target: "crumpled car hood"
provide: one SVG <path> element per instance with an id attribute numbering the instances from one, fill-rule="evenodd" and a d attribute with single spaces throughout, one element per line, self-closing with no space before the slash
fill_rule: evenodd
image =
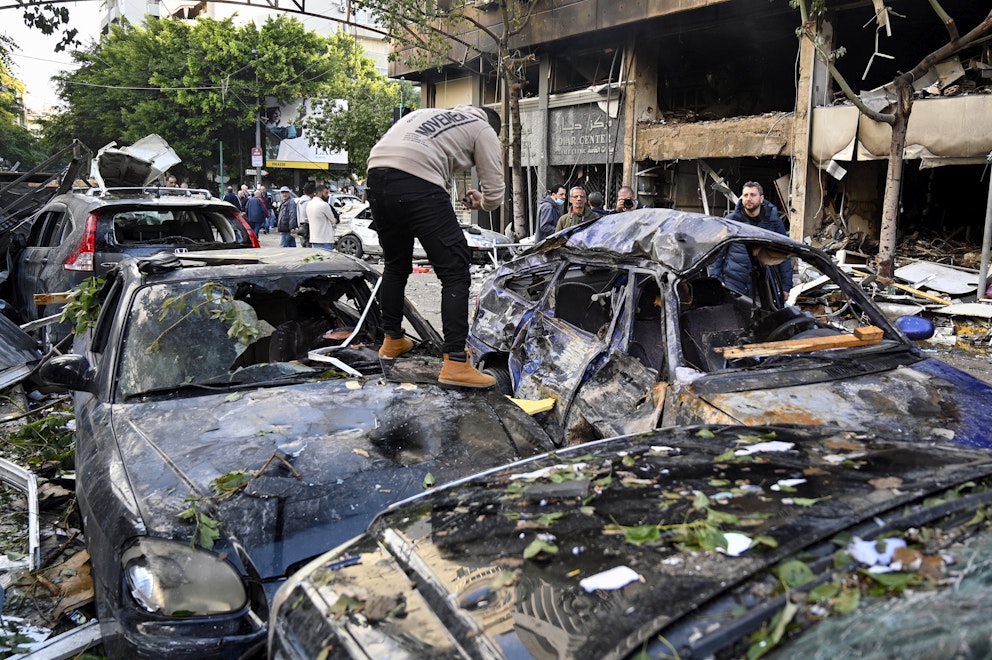
<path id="1" fill-rule="evenodd" d="M 722 391 L 717 382 L 731 383 L 731 374 L 715 379 L 701 379 L 690 386 L 700 398 L 735 420 L 745 425 L 778 424 L 829 425 L 842 428 L 857 428 L 876 433 L 898 434 L 908 438 L 950 440 L 958 444 L 992 449 L 992 413 L 987 403 L 992 397 L 992 386 L 936 360 L 930 359 L 887 371 L 814 383 L 737 391 Z"/>
<path id="2" fill-rule="evenodd" d="M 280 607 L 273 630 L 289 637 L 276 643 L 317 651 L 317 644 L 358 643 L 370 657 L 417 655 L 430 646 L 439 656 L 506 657 L 622 658 L 658 638 L 681 657 L 710 657 L 719 647 L 690 653 L 696 637 L 721 634 L 720 626 L 734 627 L 739 621 L 731 603 L 720 617 L 697 610 L 796 553 L 885 512 L 902 512 L 910 502 L 992 473 L 992 454 L 947 444 L 896 441 L 828 429 L 711 428 L 675 429 L 581 445 L 456 485 L 389 509 L 372 524 L 366 535 L 314 562 L 283 587 L 275 602 Z M 713 530 L 743 535 L 754 542 L 738 555 L 706 546 Z M 770 598 L 770 589 L 760 584 L 734 601 L 741 610 Z M 405 601 L 405 617 L 391 615 L 389 607 Z M 862 534 L 868 539 L 880 529 L 873 521 Z M 555 547 L 532 552 L 538 540 Z M 351 603 L 359 614 L 342 616 Z"/>
<path id="3" fill-rule="evenodd" d="M 507 416 L 508 401 L 494 393 L 464 393 L 408 384 L 328 381 L 155 402 L 120 404 L 113 409 L 113 424 L 125 470 L 149 535 L 183 539 L 194 538 L 194 525 L 178 518 L 187 496 L 210 496 L 212 480 L 236 470 L 265 471 L 230 497 L 199 502 L 197 507 L 221 522 L 221 538 L 239 549 L 263 578 L 281 577 L 292 564 L 313 556 L 362 531 L 375 514 L 389 504 L 423 491 L 425 475 L 431 473 L 439 483 L 551 449 L 544 433 L 524 415 Z"/>

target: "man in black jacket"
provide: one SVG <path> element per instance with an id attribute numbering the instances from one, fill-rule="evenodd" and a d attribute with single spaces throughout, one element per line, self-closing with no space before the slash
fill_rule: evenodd
<path id="1" fill-rule="evenodd" d="M 750 181 L 744 184 L 741 196 L 734 211 L 726 218 L 759 227 L 784 235 L 788 233 L 783 222 L 780 218 L 776 207 L 764 199 L 762 186 L 758 182 Z M 710 267 L 709 274 L 723 281 L 725 285 L 749 297 L 753 297 L 752 262 L 745 246 L 738 244 L 732 244 L 724 255 Z M 792 287 L 793 268 L 791 259 L 787 259 L 772 270 L 778 274 L 781 290 L 785 295 Z"/>

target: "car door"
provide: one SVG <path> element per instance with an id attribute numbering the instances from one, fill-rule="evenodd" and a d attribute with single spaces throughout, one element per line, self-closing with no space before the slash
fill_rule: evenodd
<path id="1" fill-rule="evenodd" d="M 49 264 L 62 240 L 71 229 L 71 219 L 65 205 L 57 202 L 41 212 L 32 223 L 31 229 L 27 236 L 27 244 L 21 250 L 16 258 L 16 265 L 14 279 L 16 283 L 17 307 L 26 321 L 34 320 L 44 315 L 44 306 L 37 306 L 34 301 L 34 294 L 55 292 L 63 288 L 57 285 L 53 290 L 51 279 Z"/>
<path id="2" fill-rule="evenodd" d="M 648 359 L 627 354 L 634 337 L 635 298 L 640 299 L 639 286 L 630 286 L 631 272 L 624 268 L 573 264 L 561 272 L 549 294 L 527 322 L 521 325 L 510 352 L 509 367 L 515 378 L 515 396 L 527 399 L 555 398 L 556 404 L 549 414 L 567 442 L 578 442 L 614 434 L 616 429 L 633 425 L 637 430 L 650 428 L 657 417 L 659 405 L 654 394 L 658 371 L 647 366 Z M 661 335 L 661 320 L 658 316 L 655 338 Z M 653 293 L 649 296 L 652 303 L 660 297 Z"/>

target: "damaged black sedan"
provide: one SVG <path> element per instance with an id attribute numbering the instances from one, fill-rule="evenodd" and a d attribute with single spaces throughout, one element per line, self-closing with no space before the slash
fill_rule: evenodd
<path id="1" fill-rule="evenodd" d="M 557 233 L 497 270 L 483 285 L 468 340 L 480 368 L 493 374 L 506 392 L 525 399 L 550 399 L 555 407 L 545 417 L 548 430 L 569 443 L 685 424 L 828 424 L 992 448 L 992 386 L 921 353 L 911 341 L 927 334 L 909 327 L 921 318 L 888 319 L 871 299 L 870 278 L 856 284 L 822 252 L 781 235 L 720 218 L 663 209 L 646 209 L 604 218 Z M 721 281 L 719 266 L 731 250 L 749 262 L 745 285 Z M 793 260 L 798 283 L 780 281 L 778 265 Z"/>
<path id="2" fill-rule="evenodd" d="M 80 297 L 67 307 L 81 332 L 73 355 L 59 356 L 42 367 L 46 380 L 75 390 L 78 499 L 92 562 L 98 613 L 111 657 L 237 657 L 263 647 L 269 598 L 289 573 L 325 549 L 360 532 L 382 507 L 432 485 L 552 448 L 546 433 L 500 394 L 443 390 L 417 374 L 436 374 L 441 348 L 439 335 L 407 304 L 406 330 L 417 342 L 413 359 L 389 361 L 386 374 L 376 352 L 383 336 L 375 290 L 379 276 L 361 261 L 315 249 L 225 251 L 128 259 L 111 272 L 98 297 L 99 307 Z"/>
<path id="3" fill-rule="evenodd" d="M 984 657 L 992 631 L 987 614 L 992 534 L 986 510 L 992 498 L 992 454 L 985 450 L 883 437 L 822 427 L 699 427 L 664 430 L 584 444 L 481 475 L 392 507 L 373 522 L 367 533 L 319 558 L 288 580 L 275 597 L 270 649 L 272 660 L 300 660 L 323 656 L 362 658 L 759 658 L 774 650 L 789 658 L 925 658 Z"/>

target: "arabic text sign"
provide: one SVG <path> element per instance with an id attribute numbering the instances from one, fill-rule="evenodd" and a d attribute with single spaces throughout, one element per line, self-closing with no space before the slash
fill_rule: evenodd
<path id="1" fill-rule="evenodd" d="M 549 132 L 549 149 L 551 164 L 556 165 L 579 162 L 592 163 L 606 163 L 611 157 L 622 153 L 622 148 L 615 143 L 620 137 L 617 120 L 611 120 L 598 104 L 586 104 L 569 107 L 552 109 L 550 113 Z"/>

